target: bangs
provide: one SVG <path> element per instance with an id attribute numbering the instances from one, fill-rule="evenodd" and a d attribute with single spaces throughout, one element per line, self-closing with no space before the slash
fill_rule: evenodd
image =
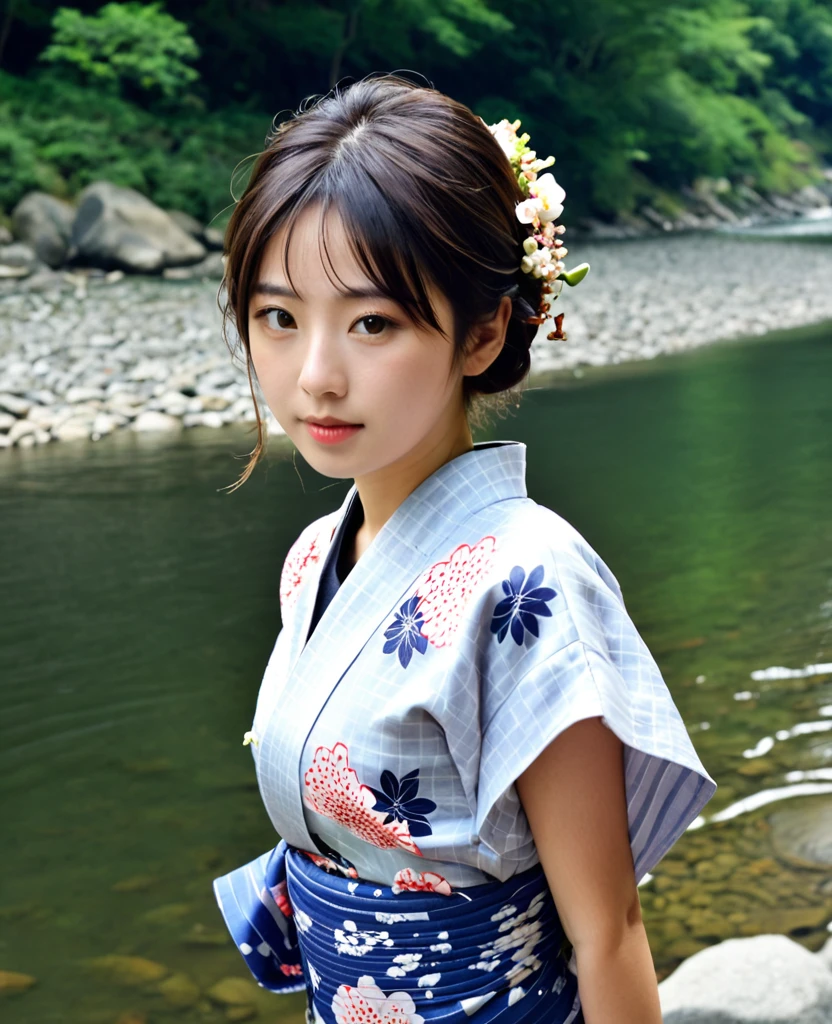
<path id="1" fill-rule="evenodd" d="M 427 278 L 422 268 L 436 261 L 428 259 L 429 239 L 414 221 L 378 187 L 367 171 L 354 165 L 346 166 L 330 165 L 303 197 L 273 227 L 286 229 L 282 257 L 284 271 L 291 287 L 296 290 L 290 276 L 288 256 L 294 228 L 301 213 L 315 203 L 321 203 L 320 240 L 327 276 L 336 289 L 346 295 L 351 291 L 336 271 L 330 254 L 328 214 L 334 210 L 340 217 L 350 252 L 366 276 L 380 292 L 401 306 L 418 327 L 444 333 L 429 298 L 428 289 L 430 285 L 441 287 L 441 283 Z"/>

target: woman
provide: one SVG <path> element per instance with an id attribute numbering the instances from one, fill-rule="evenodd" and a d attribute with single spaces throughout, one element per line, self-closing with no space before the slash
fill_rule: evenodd
<path id="1" fill-rule="evenodd" d="M 276 129 L 228 225 L 227 311 L 268 405 L 302 456 L 321 474 L 355 481 L 339 508 L 306 527 L 287 554 L 279 584 L 283 625 L 268 663 L 249 734 L 263 800 L 281 841 L 273 850 L 215 882 L 220 909 L 247 964 L 261 984 L 277 992 L 307 990 L 309 1022 L 420 1024 L 424 1021 L 572 1024 L 660 1024 L 658 991 L 636 886 L 674 844 L 715 792 L 655 663 L 627 613 L 616 577 L 576 529 L 525 493 L 525 445 L 510 441 L 473 444 L 468 420 L 486 396 L 508 397 L 529 371 L 529 345 L 564 280 L 576 284 L 587 268 L 565 271 L 558 219 L 563 193 L 512 123 L 488 126 L 465 106 L 434 90 L 382 75 L 333 91 Z M 262 450 L 262 433 L 244 474 L 245 480 Z"/>

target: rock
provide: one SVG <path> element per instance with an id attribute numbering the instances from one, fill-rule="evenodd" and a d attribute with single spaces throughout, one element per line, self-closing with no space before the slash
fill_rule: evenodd
<path id="1" fill-rule="evenodd" d="M 157 907 L 145 912 L 140 916 L 140 920 L 150 923 L 157 924 L 169 924 L 175 922 L 188 915 L 192 912 L 193 908 L 191 904 L 183 903 L 173 903 Z"/>
<path id="2" fill-rule="evenodd" d="M 98 440 L 102 437 L 111 433 L 119 427 L 123 422 L 124 418 L 111 415 L 102 412 L 96 415 L 95 419 L 92 424 L 90 436 L 92 440 Z"/>
<path id="3" fill-rule="evenodd" d="M 782 935 L 759 935 L 752 938 L 729 939 L 698 952 L 685 961 L 658 986 L 664 1024 L 795 1024 L 828 1024 L 832 1010 L 832 975 L 816 955 Z"/>
<path id="4" fill-rule="evenodd" d="M 115 983 L 130 986 L 139 986 L 160 981 L 169 973 L 168 969 L 161 964 L 144 958 L 112 954 L 88 960 L 87 965 L 97 973 L 106 976 Z"/>
<path id="5" fill-rule="evenodd" d="M 235 977 L 227 977 L 219 981 L 207 990 L 207 995 L 213 1002 L 225 1006 L 252 1006 L 256 1005 L 259 993 L 258 987 L 253 981 Z"/>
<path id="6" fill-rule="evenodd" d="M 226 946 L 230 942 L 229 932 L 218 929 L 211 929 L 200 923 L 196 923 L 187 934 L 182 937 L 181 941 L 187 945 L 218 947 Z"/>
<path id="7" fill-rule="evenodd" d="M 105 397 L 104 389 L 85 386 L 76 386 L 68 389 L 65 396 L 65 401 L 69 404 L 77 404 L 90 401 L 103 401 Z"/>
<path id="8" fill-rule="evenodd" d="M 181 428 L 181 423 L 179 419 L 168 414 L 152 410 L 145 410 L 138 415 L 131 425 L 132 430 L 143 432 L 155 432 L 168 431 Z"/>
<path id="9" fill-rule="evenodd" d="M 249 1020 L 257 1016 L 257 1009 L 253 1006 L 228 1006 L 225 1011 L 225 1016 L 227 1020 L 234 1022 Z"/>
<path id="10" fill-rule="evenodd" d="M 11 444 L 16 444 L 24 437 L 28 435 L 34 435 L 39 428 L 34 422 L 26 419 L 20 419 L 14 423 L 8 432 L 7 436 Z"/>
<path id="11" fill-rule="evenodd" d="M 175 973 L 161 982 L 157 987 L 157 991 L 163 998 L 166 1004 L 173 1008 L 186 1008 L 194 1006 L 200 999 L 200 989 L 190 977 L 183 973 Z"/>
<path id="12" fill-rule="evenodd" d="M 803 934 L 823 928 L 832 915 L 824 905 L 815 907 L 785 907 L 749 912 L 746 922 L 739 926 L 738 930 L 741 935 L 753 935 L 762 933 Z"/>
<path id="13" fill-rule="evenodd" d="M 219 252 L 211 252 L 200 262 L 187 266 L 166 268 L 163 272 L 163 277 L 170 280 L 223 279 L 225 266 L 225 256 Z"/>
<path id="14" fill-rule="evenodd" d="M 11 971 L 0 970 L 0 996 L 22 993 L 26 991 L 36 984 L 36 978 L 27 974 Z"/>
<path id="15" fill-rule="evenodd" d="M 52 434 L 57 440 L 64 441 L 72 441 L 85 440 L 89 439 L 93 431 L 92 422 L 88 416 L 81 417 L 71 417 L 52 427 Z"/>
<path id="16" fill-rule="evenodd" d="M 17 418 L 13 415 L 4 411 L 0 411 L 0 432 L 8 432 L 15 423 Z"/>
<path id="17" fill-rule="evenodd" d="M 832 972 L 832 935 L 830 937 L 816 955 L 819 960 Z"/>
<path id="18" fill-rule="evenodd" d="M 0 409 L 13 415 L 19 417 L 26 417 L 33 404 L 31 401 L 9 393 L 0 393 Z"/>
<path id="19" fill-rule="evenodd" d="M 168 215 L 186 232 L 209 249 L 224 249 L 224 233 L 210 226 L 204 226 L 195 218 L 183 211 L 177 210 L 167 210 Z"/>
<path id="20" fill-rule="evenodd" d="M 4 245 L 11 244 L 14 240 L 12 233 L 4 224 L 0 224 L 0 245 Z"/>
<path id="21" fill-rule="evenodd" d="M 209 249 L 216 250 L 224 250 L 224 232 L 208 225 L 204 230 L 202 241 Z"/>
<path id="22" fill-rule="evenodd" d="M 25 278 L 37 270 L 42 269 L 42 265 L 31 247 L 21 242 L 16 242 L 9 245 L 0 246 L 0 278 Z"/>
<path id="23" fill-rule="evenodd" d="M 143 273 L 159 273 L 166 267 L 197 263 L 206 256 L 205 247 L 187 234 L 167 213 L 137 191 L 99 180 L 86 187 L 79 196 L 76 216 L 72 228 L 68 259 L 74 263 L 81 263 L 109 270 L 118 269 Z"/>
<path id="24" fill-rule="evenodd" d="M 8 434 L 0 433 L 0 448 L 6 448 L 12 446 L 12 441 L 9 439 Z"/>
<path id="25" fill-rule="evenodd" d="M 793 805 L 777 811 L 768 817 L 768 822 L 771 827 L 771 842 L 778 856 L 797 867 L 823 869 L 832 868 L 832 801 L 827 796 L 793 800 Z"/>
<path id="26" fill-rule="evenodd" d="M 31 247 L 38 259 L 53 269 L 61 266 L 65 261 L 69 245 L 72 224 L 75 217 L 75 208 L 69 203 L 43 192 L 36 191 L 28 194 L 16 205 L 11 214 L 14 231 L 17 237 Z"/>
<path id="27" fill-rule="evenodd" d="M 203 226 L 200 221 L 191 215 L 184 211 L 171 209 L 165 211 L 172 220 L 184 231 L 192 237 L 202 242 Z"/>
<path id="28" fill-rule="evenodd" d="M 111 890 L 115 892 L 133 892 L 144 891 L 153 886 L 158 881 L 155 876 L 139 874 L 120 881 L 111 886 Z"/>

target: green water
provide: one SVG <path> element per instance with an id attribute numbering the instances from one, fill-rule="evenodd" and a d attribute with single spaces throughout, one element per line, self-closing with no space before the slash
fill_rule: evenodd
<path id="1" fill-rule="evenodd" d="M 226 1013 L 204 996 L 185 1010 L 170 1006 L 153 981 L 131 987 L 89 969 L 86 959 L 116 954 L 143 957 L 189 977 L 203 993 L 222 977 L 248 977 L 241 958 L 227 939 L 210 889 L 211 878 L 262 852 L 275 841 L 257 794 L 250 754 L 240 743 L 279 624 L 278 582 L 283 553 L 305 523 L 338 505 L 348 484 L 321 479 L 274 438 L 268 462 L 233 496 L 217 490 L 235 480 L 251 440 L 240 427 L 157 440 L 126 433 L 94 443 L 68 443 L 0 452 L 0 699 L 0 795 L 3 829 L 0 881 L 0 968 L 36 976 L 36 986 L 2 1002 L 4 1022 L 222 1021 Z M 527 393 L 518 412 L 477 436 L 527 442 L 530 494 L 571 520 L 609 564 L 620 581 L 630 613 L 660 664 L 703 761 L 720 786 L 706 816 L 748 795 L 783 783 L 784 771 L 832 766 L 832 731 L 795 736 L 753 763 L 742 752 L 777 730 L 817 719 L 832 699 L 830 675 L 752 683 L 752 670 L 832 661 L 832 332 L 827 328 L 723 346 L 553 381 Z M 770 857 L 765 819 L 772 807 L 686 833 L 643 890 L 648 931 L 660 976 L 718 935 L 717 916 L 729 935 L 752 933 L 759 921 L 716 867 L 712 879 L 696 863 L 715 856 L 782 892 L 773 910 L 824 906 L 816 871 L 793 872 Z M 299 1021 L 305 997 L 257 995 L 260 1020 Z M 793 929 L 793 936 L 817 949 L 832 912 L 821 923 Z M 683 905 L 698 928 L 668 912 L 668 901 Z M 734 910 L 735 924 L 717 912 L 721 901 Z M 760 693 L 751 700 L 734 700 L 737 691 Z"/>

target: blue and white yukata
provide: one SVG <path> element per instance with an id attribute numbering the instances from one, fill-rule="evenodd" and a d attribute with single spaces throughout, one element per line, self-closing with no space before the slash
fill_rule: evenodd
<path id="1" fill-rule="evenodd" d="M 622 740 L 630 843 L 637 883 L 655 867 L 712 798 L 717 784 L 703 767 L 661 673 L 625 608 L 618 582 L 603 560 L 566 520 L 526 495 L 526 445 L 504 440 L 480 444 L 438 468 L 403 501 L 333 593 L 310 634 L 321 581 L 330 578 L 346 522 L 355 523 L 357 492 L 353 485 L 337 510 L 316 520 L 301 533 L 286 557 L 279 584 L 283 625 L 265 671 L 250 735 L 262 799 L 281 841 L 275 849 L 214 882 L 217 897 L 228 927 L 253 974 L 267 989 L 308 992 L 309 1020 L 326 1024 L 416 1024 L 441 1019 L 444 1024 L 582 1024 L 576 962 L 562 928 L 513 782 L 555 738 L 576 721 L 597 715 Z"/>

